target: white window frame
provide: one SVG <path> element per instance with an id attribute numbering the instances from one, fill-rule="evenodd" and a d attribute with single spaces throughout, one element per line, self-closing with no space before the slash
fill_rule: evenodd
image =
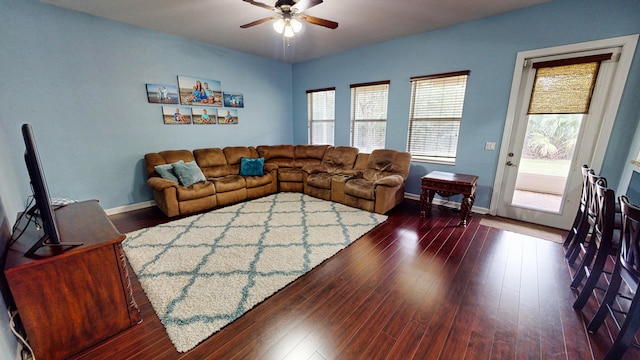
<path id="1" fill-rule="evenodd" d="M 308 144 L 334 145 L 335 139 L 335 87 L 331 88 L 325 88 L 321 89 L 307 90 L 308 120 Z M 323 138 L 332 140 L 325 142 L 314 142 L 313 130 L 315 124 L 324 124 L 330 128 L 331 133 L 325 133 Z M 326 101 L 321 112 L 314 109 L 314 95 L 321 95 L 321 94 L 325 96 Z M 316 116 L 320 113 L 324 114 L 326 116 Z"/>
<path id="2" fill-rule="evenodd" d="M 455 164 L 457 153 L 459 134 L 466 91 L 466 84 L 470 70 L 414 77 L 410 78 L 412 85 L 408 131 L 407 138 L 407 151 L 411 153 L 413 161 L 449 164 Z M 449 145 L 444 145 L 431 150 L 421 149 L 419 144 L 423 144 L 433 138 L 447 138 L 430 131 L 430 129 L 437 130 L 442 124 L 445 128 L 443 131 L 447 131 L 446 127 L 450 127 L 449 131 L 454 133 L 453 140 L 449 140 Z M 418 130 L 418 124 L 426 125 L 426 132 Z M 451 150 L 451 141 L 456 143 Z M 427 90 L 430 85 L 432 90 Z"/>
<path id="3" fill-rule="evenodd" d="M 386 135 L 386 125 L 388 110 L 388 97 L 390 81 L 380 81 L 376 82 L 364 83 L 350 85 L 351 89 L 351 108 L 350 145 L 357 148 L 364 153 L 369 153 L 373 150 L 385 147 Z M 357 129 L 361 126 L 367 124 L 371 125 L 374 137 L 368 136 L 365 133 L 362 138 Z M 363 142 L 368 139 L 370 141 L 369 146 Z M 382 127 L 382 133 L 375 131 L 380 129 Z M 374 138 L 378 135 L 378 139 Z"/>

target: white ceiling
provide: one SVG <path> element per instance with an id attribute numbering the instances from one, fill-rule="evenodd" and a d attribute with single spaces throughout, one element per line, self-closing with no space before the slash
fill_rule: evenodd
<path id="1" fill-rule="evenodd" d="M 328 0 L 304 12 L 309 15 L 338 22 L 339 26 L 334 30 L 319 26 L 305 23 L 301 32 L 288 44 L 273 29 L 270 21 L 244 30 L 238 26 L 273 15 L 272 11 L 237 0 L 40 0 L 43 2 L 138 26 L 245 52 L 292 63 L 313 59 L 342 51 L 486 17 L 550 1 L 544 0 Z M 265 4 L 274 5 L 276 0 L 262 0 Z"/>

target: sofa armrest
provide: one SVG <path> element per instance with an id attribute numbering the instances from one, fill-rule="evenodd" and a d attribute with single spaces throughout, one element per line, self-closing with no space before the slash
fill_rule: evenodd
<path id="1" fill-rule="evenodd" d="M 356 179 L 363 178 L 363 173 L 361 170 L 343 169 L 344 170 L 340 170 L 335 173 L 337 175 L 342 175 L 347 176 L 351 179 Z"/>
<path id="2" fill-rule="evenodd" d="M 392 187 L 401 186 L 404 182 L 404 178 L 400 175 L 390 175 L 379 179 L 374 182 L 374 185 L 379 186 L 383 186 Z"/>
<path id="3" fill-rule="evenodd" d="M 176 187 L 176 188 L 180 185 L 174 181 L 162 178 L 163 177 L 152 177 L 147 180 L 147 184 L 152 190 L 157 191 L 161 191 L 167 188 L 172 187 Z"/>
<path id="4" fill-rule="evenodd" d="M 264 172 L 267 173 L 267 172 L 271 172 L 278 169 L 278 165 L 273 163 L 265 163 L 263 167 Z"/>

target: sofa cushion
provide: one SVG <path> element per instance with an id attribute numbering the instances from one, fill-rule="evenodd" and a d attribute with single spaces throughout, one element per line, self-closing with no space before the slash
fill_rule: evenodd
<path id="1" fill-rule="evenodd" d="M 242 157 L 240 165 L 240 171 L 239 175 L 244 176 L 260 176 L 264 175 L 263 166 L 264 168 L 264 158 L 248 158 Z"/>
<path id="2" fill-rule="evenodd" d="M 313 164 L 320 164 L 329 145 L 296 145 L 294 152 L 294 167 L 302 167 L 306 165 Z"/>
<path id="3" fill-rule="evenodd" d="M 144 157 L 146 165 L 146 170 L 148 177 L 159 176 L 159 175 L 155 170 L 155 166 L 165 164 L 170 164 L 182 160 L 186 162 L 194 161 L 195 160 L 191 151 L 187 150 L 169 150 L 156 153 L 147 153 Z"/>
<path id="4" fill-rule="evenodd" d="M 379 149 L 372 151 L 368 158 L 366 168 L 363 173 L 363 177 L 368 180 L 375 181 L 386 176 L 396 174 L 401 176 L 406 179 L 409 171 L 411 158 L 409 152 L 403 152 L 387 149 Z"/>
<path id="5" fill-rule="evenodd" d="M 211 183 L 207 181 L 202 181 L 204 182 L 199 182 L 187 187 L 177 187 L 177 197 L 178 201 L 185 201 L 199 199 L 209 196 L 215 195 L 215 190 Z"/>
<path id="6" fill-rule="evenodd" d="M 169 180 L 171 180 L 177 183 L 179 182 L 179 180 L 173 168 L 173 164 L 161 164 L 163 165 L 158 165 L 154 167 L 155 171 L 163 178 Z M 183 162 L 183 160 L 181 160 L 177 162 Z"/>
<path id="7" fill-rule="evenodd" d="M 270 173 L 266 173 L 262 176 L 248 176 L 244 178 L 246 182 L 246 185 L 247 189 L 259 187 L 272 184 L 274 181 L 273 177 Z"/>
<path id="8" fill-rule="evenodd" d="M 302 183 L 303 179 L 303 173 L 302 169 L 298 168 L 279 168 L 278 171 L 278 179 L 279 181 L 290 182 L 298 182 Z"/>
<path id="9" fill-rule="evenodd" d="M 206 181 L 207 180 L 195 161 L 189 162 L 176 162 L 172 164 L 172 166 L 177 176 L 180 181 L 181 185 L 186 186 L 190 186 L 198 182 Z"/>
<path id="10" fill-rule="evenodd" d="M 287 145 L 261 145 L 256 148 L 259 154 L 259 156 L 264 158 L 266 163 L 272 163 L 277 165 L 280 167 L 294 167 L 295 149 L 294 145 L 285 144 Z"/>
<path id="11" fill-rule="evenodd" d="M 308 185 L 316 188 L 327 189 L 331 189 L 331 184 L 333 175 L 328 173 L 318 173 L 314 174 L 308 175 L 307 182 Z"/>
<path id="12" fill-rule="evenodd" d="M 221 148 L 206 148 L 202 149 L 197 149 L 192 152 L 198 165 L 207 178 L 223 177 L 224 176 L 230 175 L 230 173 L 226 158 Z"/>
<path id="13" fill-rule="evenodd" d="M 334 147 L 331 147 L 326 151 L 322 161 L 322 164 L 326 166 L 328 172 L 338 172 L 343 169 L 352 169 L 355 163 L 356 159 L 358 155 L 358 149 L 354 147 L 344 146 L 338 146 Z"/>
<path id="14" fill-rule="evenodd" d="M 233 191 L 241 189 L 246 188 L 246 183 L 245 179 L 241 176 L 237 175 L 230 175 L 225 177 L 209 179 L 209 181 L 213 182 L 217 194 L 221 193 Z"/>
<path id="15" fill-rule="evenodd" d="M 225 147 L 223 150 L 227 163 L 229 167 L 229 171 L 231 175 L 238 175 L 240 172 L 241 159 L 244 157 L 247 158 L 259 158 L 258 153 L 254 147 L 238 146 L 233 147 Z"/>
<path id="16" fill-rule="evenodd" d="M 375 200 L 375 187 L 373 182 L 368 180 L 362 179 L 350 179 L 345 185 L 344 189 L 346 194 L 356 197 L 371 200 Z"/>

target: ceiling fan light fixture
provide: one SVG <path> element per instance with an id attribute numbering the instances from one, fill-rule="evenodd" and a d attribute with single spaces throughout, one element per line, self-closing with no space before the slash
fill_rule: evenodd
<path id="1" fill-rule="evenodd" d="M 283 35 L 285 37 L 289 38 L 294 37 L 296 33 L 302 29 L 302 24 L 298 20 L 289 18 L 288 16 L 283 18 L 279 19 L 273 23 L 273 27 L 276 32 Z"/>
<path id="2" fill-rule="evenodd" d="M 289 38 L 293 37 L 302 30 L 302 22 L 306 22 L 311 24 L 325 27 L 331 29 L 335 29 L 339 26 L 337 22 L 315 17 L 303 13 L 310 8 L 323 3 L 323 0 L 277 0 L 275 5 L 269 5 L 259 1 L 253 0 L 242 0 L 255 6 L 273 11 L 276 14 L 239 26 L 244 29 L 265 23 L 277 18 L 272 24 L 275 31 L 284 37 Z"/>
<path id="3" fill-rule="evenodd" d="M 284 19 L 279 19 L 273 23 L 273 27 L 276 32 L 282 35 L 285 29 L 285 23 Z"/>
<path id="4" fill-rule="evenodd" d="M 294 33 L 298 33 L 302 28 L 302 23 L 296 19 L 291 19 L 290 23 Z"/>
<path id="5" fill-rule="evenodd" d="M 284 33 L 283 32 L 284 37 L 290 38 L 291 37 L 295 36 L 295 33 L 293 28 L 292 28 L 291 24 L 285 24 Z"/>

